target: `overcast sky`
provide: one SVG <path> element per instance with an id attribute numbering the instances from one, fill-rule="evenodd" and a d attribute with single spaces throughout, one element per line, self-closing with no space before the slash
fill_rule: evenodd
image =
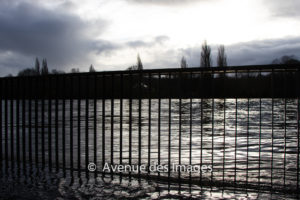
<path id="1" fill-rule="evenodd" d="M 97 71 L 110 70 L 123 70 L 136 63 L 136 57 L 139 52 L 145 68 L 162 68 L 179 67 L 179 62 L 182 56 L 186 57 L 189 66 L 196 67 L 200 65 L 200 46 L 205 39 L 212 46 L 213 60 L 214 65 L 218 47 L 221 43 L 225 45 L 228 58 L 228 65 L 269 64 L 272 60 L 283 55 L 294 55 L 300 58 L 300 0 L 294 0 L 83 0 L 0 0 L 0 75 L 15 74 L 21 69 L 28 67 L 33 67 L 35 58 L 47 58 L 49 68 L 68 71 L 72 68 L 78 68 L 82 71 L 87 71 L 92 63 Z"/>

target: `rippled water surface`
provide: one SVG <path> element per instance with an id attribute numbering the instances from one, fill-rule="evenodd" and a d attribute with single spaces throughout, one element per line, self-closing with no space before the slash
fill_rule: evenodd
<path id="1" fill-rule="evenodd" d="M 24 107 L 25 115 L 22 115 L 22 101 L 19 102 L 19 110 L 16 101 L 2 102 L 2 135 L 3 157 L 14 161 L 12 166 L 15 170 L 18 166 L 17 158 L 20 154 L 20 162 L 28 164 L 37 162 L 41 168 L 43 159 L 46 167 L 58 168 L 61 173 L 64 163 L 68 174 L 72 168 L 75 175 L 78 169 L 85 171 L 88 163 L 95 162 L 99 171 L 104 162 L 118 164 L 138 164 L 140 159 L 142 164 L 147 165 L 151 163 L 158 162 L 163 165 L 167 165 L 171 163 L 189 165 L 211 165 L 213 169 L 211 173 L 160 173 L 160 177 L 171 177 L 176 182 L 180 180 L 193 182 L 192 186 L 181 184 L 180 189 L 177 183 L 173 185 L 160 182 L 156 179 L 139 181 L 133 177 L 131 182 L 125 176 L 120 183 L 120 177 L 103 181 L 100 177 L 81 183 L 75 177 L 73 185 L 69 178 L 62 178 L 60 174 L 50 175 L 41 172 L 32 183 L 21 184 L 47 196 L 49 190 L 51 194 L 68 198 L 73 197 L 87 199 L 91 197 L 106 198 L 177 198 L 183 197 L 206 198 L 230 198 L 234 197 L 253 198 L 262 197 L 279 199 L 290 198 L 296 198 L 294 194 L 285 195 L 283 191 L 295 191 L 297 187 L 297 179 L 299 175 L 299 140 L 297 114 L 297 99 L 231 99 L 181 99 L 159 99 L 130 100 L 126 99 L 118 100 L 96 101 L 96 105 L 94 100 L 66 100 L 64 104 L 62 100 L 44 101 L 44 111 L 42 101 L 25 101 Z M 2 191 L 15 191 L 9 185 L 18 183 L 10 177 L 5 180 L 6 175 L 1 181 L 7 181 L 12 184 L 3 185 Z M 224 188 L 194 185 L 201 180 L 205 182 L 212 181 L 213 185 L 228 185 Z M 38 184 L 45 185 L 45 190 L 31 185 Z M 266 190 L 255 190 L 263 186 Z M 240 187 L 228 188 L 236 184 Z M 9 121 L 7 128 L 3 125 Z M 83 171 L 80 176 L 85 177 Z M 150 175 L 157 176 L 157 172 Z M 282 193 L 273 193 L 278 190 Z"/>

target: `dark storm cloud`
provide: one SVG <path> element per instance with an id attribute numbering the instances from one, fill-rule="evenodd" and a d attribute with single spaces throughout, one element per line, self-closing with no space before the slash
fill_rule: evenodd
<path id="1" fill-rule="evenodd" d="M 271 64 L 274 59 L 282 57 L 284 55 L 295 55 L 300 60 L 300 37 L 295 37 L 293 38 L 288 38 L 268 40 L 263 40 L 239 43 L 233 45 L 225 46 L 226 51 L 228 59 L 228 64 L 234 66 L 238 65 L 242 65 Z M 189 66 L 194 67 L 198 67 L 200 64 L 200 56 L 201 46 L 196 46 L 191 48 L 181 49 L 180 51 L 182 55 L 186 56 Z M 218 46 L 212 44 L 212 52 L 213 64 L 216 65 L 216 60 L 217 50 Z"/>
<path id="2" fill-rule="evenodd" d="M 241 65 L 264 64 L 270 64 L 275 58 L 279 58 L 284 55 L 294 55 L 300 59 L 300 37 L 296 37 L 294 38 L 290 38 L 259 41 L 254 41 L 246 43 L 241 43 L 230 46 L 228 46 L 228 56 L 229 64 L 234 65 Z"/>
<path id="3" fill-rule="evenodd" d="M 167 36 L 158 36 L 152 39 L 152 40 L 148 42 L 141 40 L 131 41 L 126 43 L 126 46 L 133 48 L 145 47 L 147 48 L 155 46 L 153 45 L 159 44 L 161 45 L 165 43 L 165 42 L 169 40 L 169 37 Z"/>
<path id="4" fill-rule="evenodd" d="M 263 0 L 265 6 L 270 9 L 271 13 L 273 17 L 300 17 L 300 11 L 299 13 L 300 7 L 300 1 L 298 0 Z"/>
<path id="5" fill-rule="evenodd" d="M 193 3 L 202 2 L 208 2 L 213 0 L 125 0 L 131 3 L 151 5 L 155 5 L 168 6 L 181 5 Z"/>
<path id="6" fill-rule="evenodd" d="M 22 2 L 17 4 L 11 3 L 8 1 L 0 1 L 0 54 L 6 53 L 4 57 L 9 60 L 9 56 L 23 55 L 33 57 L 44 57 L 51 61 L 52 64 L 57 66 L 62 66 L 66 64 L 75 64 L 80 60 L 78 59 L 84 60 L 89 52 L 94 51 L 98 53 L 111 50 L 117 47 L 114 45 L 107 41 L 103 41 L 99 40 L 95 41 L 92 37 L 87 35 L 94 24 L 90 25 L 89 23 L 83 21 L 77 16 L 68 13 L 61 9 L 50 10 L 27 3 Z M 107 22 L 101 20 L 97 21 L 98 34 L 106 28 Z M 12 62 L 12 67 L 17 67 L 13 64 Z M 1 65 L 5 62 L 0 62 Z"/>

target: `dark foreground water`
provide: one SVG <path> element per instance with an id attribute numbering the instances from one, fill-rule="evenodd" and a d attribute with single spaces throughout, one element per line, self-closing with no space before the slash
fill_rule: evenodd
<path id="1" fill-rule="evenodd" d="M 276 191 L 255 190 L 253 189 L 229 187 L 211 187 L 195 185 L 170 183 L 145 179 L 141 179 L 116 176 L 110 176 L 86 179 L 84 178 L 76 178 L 77 174 L 72 178 L 63 178 L 62 173 L 49 173 L 46 171 L 41 171 L 31 168 L 33 173 L 30 174 L 17 176 L 9 170 L 0 179 L 0 199 L 17 199 L 36 200 L 43 199 L 47 200 L 58 199 L 56 200 L 65 199 L 124 199 L 278 199 L 298 199 L 300 196 L 296 194 L 284 193 Z"/>
<path id="2" fill-rule="evenodd" d="M 100 99 L 96 103 L 96 108 L 93 100 L 66 100 L 64 105 L 62 100 L 44 101 L 24 101 L 24 110 L 22 101 L 2 101 L 2 163 L 4 167 L 1 178 L 1 197 L 10 196 L 14 199 L 22 198 L 35 199 L 44 198 L 54 199 L 58 197 L 69 199 L 108 199 L 141 198 L 148 199 L 199 198 L 210 199 L 229 198 L 259 198 L 276 199 L 297 198 L 297 182 L 299 185 L 299 162 L 298 103 L 296 99 L 225 99 L 191 99 L 175 99 L 131 100 L 106 100 L 104 105 Z M 201 173 L 197 172 L 183 172 L 159 173 L 160 177 L 171 178 L 173 184 L 162 182 L 155 178 L 151 180 L 132 178 L 131 180 L 114 175 L 113 179 L 109 178 L 101 179 L 101 176 L 95 179 L 91 176 L 89 181 L 84 180 L 87 163 L 95 163 L 99 172 L 103 163 L 126 164 L 139 164 L 139 158 L 142 165 L 158 162 L 162 165 L 177 164 L 200 166 L 205 165 L 212 166 L 212 172 Z M 23 164 L 38 163 L 39 168 L 51 166 L 53 172 L 57 168 L 60 173 L 50 173 L 34 169 L 25 173 L 21 170 L 20 177 L 16 175 L 17 168 Z M 81 179 L 73 178 L 62 178 L 61 171 L 65 166 L 68 177 L 81 177 Z M 192 185 L 184 184 L 178 185 L 179 180 L 192 180 Z M 80 175 L 76 174 L 78 169 L 83 170 Z M 208 182 L 219 187 L 209 187 Z M 149 175 L 158 176 L 154 171 Z"/>

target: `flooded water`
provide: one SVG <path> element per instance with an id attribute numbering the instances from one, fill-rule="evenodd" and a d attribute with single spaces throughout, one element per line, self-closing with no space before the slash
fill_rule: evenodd
<path id="1" fill-rule="evenodd" d="M 42 101 L 30 101 L 25 101 L 24 116 L 22 114 L 22 101 L 19 102 L 19 110 L 16 101 L 8 101 L 5 110 L 5 101 L 2 102 L 2 155 L 4 159 L 2 165 L 14 170 L 10 176 L 4 170 L 2 180 L 12 184 L 2 184 L 2 194 L 9 195 L 4 191 L 15 191 L 9 186 L 29 187 L 36 193 L 46 196 L 51 195 L 64 198 L 95 199 L 136 198 L 153 199 L 200 198 L 208 199 L 229 198 L 273 198 L 278 199 L 297 198 L 297 183 L 299 184 L 299 145 L 297 99 L 230 99 L 181 99 L 164 99 L 122 100 L 116 99 L 104 101 L 96 100 L 96 110 L 94 100 L 84 101 L 66 100 L 64 105 L 62 100 L 52 100 L 50 105 L 46 99 L 42 110 Z M 95 179 L 92 172 L 89 180 L 84 180 L 87 164 L 94 163 L 100 172 L 104 163 L 115 164 L 139 164 L 139 160 L 141 165 L 149 165 L 155 163 L 162 165 L 168 165 L 176 164 L 198 166 L 212 166 L 212 171 L 192 172 L 150 172 L 151 177 L 161 178 L 141 179 L 115 176 L 102 179 L 101 175 Z M 35 173 L 39 172 L 32 181 L 22 173 L 21 183 L 15 180 L 14 174 L 19 165 L 37 163 L 41 167 L 44 159 L 46 168 L 51 167 L 54 172 L 57 166 L 59 173 L 48 173 L 33 169 Z M 62 172 L 64 163 L 68 176 L 63 179 Z M 12 164 L 4 160 L 13 160 Z M 74 184 L 68 177 L 73 177 Z M 161 180 L 173 180 L 168 182 Z"/>

